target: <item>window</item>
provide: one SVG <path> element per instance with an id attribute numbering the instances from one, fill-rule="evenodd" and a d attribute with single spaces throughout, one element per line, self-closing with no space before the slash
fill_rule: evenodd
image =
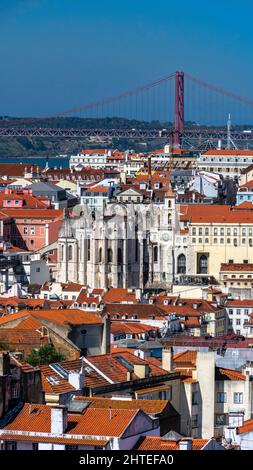
<path id="1" fill-rule="evenodd" d="M 38 449 L 38 443 L 36 442 L 34 443 L 32 443 L 32 450 L 37 451 Z"/>
<path id="2" fill-rule="evenodd" d="M 102 249 L 100 246 L 99 251 L 99 263 L 103 262 L 102 261 Z"/>
<path id="3" fill-rule="evenodd" d="M 27 235 L 28 233 L 28 227 L 24 227 L 23 231 L 24 235 Z"/>
<path id="4" fill-rule="evenodd" d="M 17 442 L 13 441 L 8 441 L 10 442 L 5 442 L 5 450 L 17 450 Z"/>
<path id="5" fill-rule="evenodd" d="M 223 236 L 224 236 L 224 228 L 221 228 L 220 231 L 220 235 Z"/>
<path id="6" fill-rule="evenodd" d="M 216 414 L 216 419 L 215 419 L 217 427 L 218 426 L 225 426 L 227 424 L 226 415 L 227 414 Z"/>
<path id="7" fill-rule="evenodd" d="M 192 428 L 197 428 L 198 426 L 198 415 L 193 415 L 192 418 Z"/>
<path id="8" fill-rule="evenodd" d="M 241 325 L 241 319 L 236 319 L 236 325 L 239 326 Z"/>
<path id="9" fill-rule="evenodd" d="M 87 243 L 87 260 L 90 261 L 90 253 L 91 255 L 90 250 L 90 238 L 88 238 Z"/>
<path id="10" fill-rule="evenodd" d="M 113 259 L 113 252 L 111 248 L 110 247 L 107 251 L 107 257 L 108 263 L 112 263 Z"/>
<path id="11" fill-rule="evenodd" d="M 35 233 L 35 228 L 34 227 L 30 227 L 30 235 L 34 235 Z"/>
<path id="12" fill-rule="evenodd" d="M 180 254 L 178 257 L 177 262 L 177 273 L 180 274 L 185 274 L 186 272 L 186 258 L 184 254 Z"/>
<path id="13" fill-rule="evenodd" d="M 202 235 L 202 228 L 199 228 L 198 233 L 200 235 Z"/>
<path id="14" fill-rule="evenodd" d="M 36 269 L 36 273 L 39 273 L 40 271 L 40 267 L 37 267 Z"/>
<path id="15" fill-rule="evenodd" d="M 68 247 L 68 259 L 70 262 L 73 258 L 73 247 L 74 246 L 70 245 Z"/>
<path id="16" fill-rule="evenodd" d="M 12 397 L 13 399 L 17 399 L 19 396 L 19 389 L 18 387 L 14 387 L 12 390 Z"/>
<path id="17" fill-rule="evenodd" d="M 198 392 L 196 391 L 195 390 L 192 394 L 192 405 L 197 405 L 198 403 Z"/>
<path id="18" fill-rule="evenodd" d="M 192 229 L 192 235 L 196 235 L 196 229 L 194 226 Z"/>
<path id="19" fill-rule="evenodd" d="M 214 244 L 217 244 L 217 240 L 218 242 L 217 238 L 214 238 L 213 242 L 214 240 Z"/>
<path id="20" fill-rule="evenodd" d="M 218 228 L 214 228 L 214 235 L 217 236 L 218 234 Z"/>
<path id="21" fill-rule="evenodd" d="M 78 445 L 71 445 L 69 444 L 65 446 L 65 450 L 69 450 L 70 451 L 75 450 L 73 451 L 78 450 Z"/>
<path id="22" fill-rule="evenodd" d="M 159 400 L 166 400 L 166 391 L 165 390 L 163 391 L 159 391 Z"/>
<path id="23" fill-rule="evenodd" d="M 231 234 L 231 229 L 229 228 L 227 228 L 227 235 L 230 236 Z"/>
<path id="24" fill-rule="evenodd" d="M 233 259 L 229 259 L 228 262 L 229 264 L 233 264 L 234 262 L 234 260 Z"/>
<path id="25" fill-rule="evenodd" d="M 154 263 L 157 263 L 158 261 L 158 247 L 156 246 L 155 245 L 153 253 L 154 259 Z"/>
<path id="26" fill-rule="evenodd" d="M 227 393 L 225 392 L 217 392 L 217 400 L 216 398 L 217 403 L 227 403 Z"/>
<path id="27" fill-rule="evenodd" d="M 241 392 L 235 392 L 234 395 L 234 404 L 243 404 L 243 393 Z"/>
<path id="28" fill-rule="evenodd" d="M 34 240 L 30 240 L 31 245 L 33 245 L 34 244 Z"/>
<path id="29" fill-rule="evenodd" d="M 202 255 L 199 257 L 198 264 L 198 274 L 207 274 L 208 264 L 207 257 L 206 255 Z"/>
<path id="30" fill-rule="evenodd" d="M 227 244 L 230 244 L 231 243 L 231 239 L 229 238 L 227 238 Z"/>

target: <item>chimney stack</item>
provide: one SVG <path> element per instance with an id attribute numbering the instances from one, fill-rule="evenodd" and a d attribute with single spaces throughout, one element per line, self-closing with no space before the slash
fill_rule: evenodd
<path id="1" fill-rule="evenodd" d="M 190 439 L 183 439 L 179 441 L 179 449 L 182 450 L 192 450 L 192 440 Z"/>
<path id="2" fill-rule="evenodd" d="M 173 348 L 171 347 L 167 347 L 162 350 L 162 368 L 168 371 L 169 372 L 171 372 L 173 368 Z"/>
<path id="3" fill-rule="evenodd" d="M 59 405 L 57 406 L 55 405 L 51 407 L 51 433 L 54 434 L 64 434 L 67 428 L 68 414 L 68 410 L 66 406 Z"/>

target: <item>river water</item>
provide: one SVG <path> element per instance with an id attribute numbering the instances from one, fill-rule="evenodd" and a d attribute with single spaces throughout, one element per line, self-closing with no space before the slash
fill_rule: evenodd
<path id="1" fill-rule="evenodd" d="M 21 163 L 30 165 L 32 164 L 37 165 L 43 168 L 46 164 L 46 157 L 31 157 L 23 158 L 19 157 L 15 158 L 11 157 L 7 157 L 5 158 L 0 158 L 0 163 L 14 163 L 18 164 Z M 61 168 L 68 168 L 69 166 L 69 157 L 48 157 L 48 164 L 50 168 L 56 168 L 54 167 Z"/>

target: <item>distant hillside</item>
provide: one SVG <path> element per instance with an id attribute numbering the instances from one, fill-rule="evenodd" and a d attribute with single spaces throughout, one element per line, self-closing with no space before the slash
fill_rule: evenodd
<path id="1" fill-rule="evenodd" d="M 14 157 L 23 158 L 27 156 L 41 157 L 46 156 L 54 156 L 60 154 L 73 154 L 86 147 L 114 147 L 121 150 L 130 149 L 135 149 L 139 151 L 146 151 L 157 147 L 163 145 L 164 139 L 153 140 L 150 142 L 143 142 L 138 140 L 128 139 L 115 139 L 106 141 L 90 139 L 79 139 L 47 138 L 31 137 L 33 138 L 21 137 L 14 138 L 8 137 L 2 137 L 0 140 L 0 158 Z M 43 119 L 37 119 L 27 118 L 27 119 L 11 117 L 0 117 L 0 127 L 9 127 L 18 126 L 32 127 L 71 128 L 124 129 L 128 128 L 143 129 L 161 129 L 171 127 L 172 123 L 161 123 L 157 120 L 152 122 L 132 120 L 117 117 L 101 119 L 64 117 Z"/>

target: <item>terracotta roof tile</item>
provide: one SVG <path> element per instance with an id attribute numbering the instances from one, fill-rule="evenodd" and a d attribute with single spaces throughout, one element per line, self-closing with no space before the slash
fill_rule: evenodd
<path id="1" fill-rule="evenodd" d="M 92 437 L 93 436 L 113 436 L 118 437 L 122 435 L 133 419 L 138 414 L 139 410 L 119 409 L 113 409 L 113 410 L 93 408 L 87 408 L 81 415 L 68 413 L 68 424 L 65 434 L 78 434 Z M 31 404 L 26 403 L 16 417 L 8 424 L 3 428 L 6 430 L 15 430 L 35 432 L 50 433 L 51 431 L 51 407 L 47 405 Z"/>

